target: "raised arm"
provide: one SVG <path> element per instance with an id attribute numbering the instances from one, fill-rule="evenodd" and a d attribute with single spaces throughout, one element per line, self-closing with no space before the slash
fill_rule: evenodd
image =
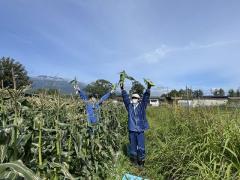
<path id="1" fill-rule="evenodd" d="M 86 94 L 85 95 L 85 91 L 84 93 L 81 89 L 81 92 L 79 89 L 78 92 L 80 96 L 81 99 L 85 102 L 87 102 L 88 98 Z"/>
<path id="2" fill-rule="evenodd" d="M 88 100 L 88 98 L 84 91 L 80 90 L 80 88 L 77 84 L 73 86 L 73 87 L 76 92 L 76 94 L 79 94 L 80 98 L 85 102 L 89 101 Z"/>
<path id="3" fill-rule="evenodd" d="M 123 101 L 125 105 L 126 109 L 128 109 L 130 103 L 130 99 L 128 93 L 126 92 L 127 91 L 122 89 L 122 93 Z"/>
<path id="4" fill-rule="evenodd" d="M 146 108 L 150 97 L 150 88 L 148 88 L 145 92 L 143 96 L 142 101 L 144 108 Z"/>
<path id="5" fill-rule="evenodd" d="M 109 92 L 107 93 L 103 96 L 101 98 L 98 102 L 98 105 L 101 105 L 103 102 L 104 101 L 108 99 L 110 97 L 111 93 L 112 92 Z"/>

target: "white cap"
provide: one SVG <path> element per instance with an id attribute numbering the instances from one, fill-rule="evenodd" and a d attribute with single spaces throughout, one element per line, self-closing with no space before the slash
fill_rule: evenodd
<path id="1" fill-rule="evenodd" d="M 133 94 L 132 93 L 132 98 L 135 98 L 140 99 L 140 98 L 139 94 L 135 94 L 137 93 Z"/>

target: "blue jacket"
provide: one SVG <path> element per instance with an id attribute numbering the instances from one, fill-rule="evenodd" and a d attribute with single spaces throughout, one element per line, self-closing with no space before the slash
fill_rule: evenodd
<path id="1" fill-rule="evenodd" d="M 122 90 L 122 95 L 125 106 L 128 112 L 128 130 L 130 131 L 141 132 L 146 130 L 149 129 L 149 125 L 146 116 L 146 109 L 150 95 L 150 91 L 151 90 L 147 89 L 144 94 L 142 99 L 139 103 L 138 105 L 134 110 L 134 106 L 131 102 L 129 96 L 125 90 Z"/>
<path id="2" fill-rule="evenodd" d="M 87 96 L 83 91 L 79 91 L 80 98 L 84 101 L 86 105 L 86 110 L 89 124 L 90 123 L 96 123 L 98 121 L 99 117 L 99 109 L 101 104 L 110 97 L 111 93 L 110 92 L 104 95 L 98 102 L 94 103 L 88 101 L 88 97 Z"/>

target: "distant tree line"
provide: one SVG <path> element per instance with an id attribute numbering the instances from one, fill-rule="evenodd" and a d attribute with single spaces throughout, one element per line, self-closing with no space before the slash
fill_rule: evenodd
<path id="1" fill-rule="evenodd" d="M 170 93 L 164 94 L 163 93 L 162 97 L 175 97 L 190 98 L 188 99 L 195 98 L 200 98 L 204 96 L 204 94 L 202 90 L 200 89 L 195 90 L 189 89 L 184 90 L 182 89 L 178 90 L 174 89 L 169 92 Z M 217 97 L 225 96 L 226 94 L 224 90 L 225 89 L 220 88 L 219 89 L 215 89 L 211 91 L 211 94 L 214 96 L 219 96 Z M 239 89 L 235 90 L 234 89 L 230 89 L 227 94 L 227 96 L 232 97 L 240 97 L 240 91 Z"/>
<path id="2" fill-rule="evenodd" d="M 185 89 L 186 90 L 182 89 L 178 90 L 174 89 L 169 92 L 170 93 L 164 94 L 163 93 L 162 97 L 175 97 L 190 98 L 188 99 L 195 98 L 199 98 L 203 97 L 204 94 L 202 90 L 201 89 L 193 90 L 189 88 Z"/>
<path id="3" fill-rule="evenodd" d="M 0 58 L 0 88 L 9 88 L 18 89 L 18 88 L 23 86 L 30 85 L 31 83 L 30 79 L 24 66 L 19 62 L 12 58 L 8 57 L 4 57 Z M 84 90 L 89 94 L 92 94 L 98 96 L 96 97 L 100 97 L 106 93 L 106 92 L 111 90 L 111 88 L 112 84 L 108 81 L 103 79 L 100 79 L 87 85 Z M 163 93 L 162 97 L 175 97 L 190 98 L 188 99 L 195 98 L 199 98 L 203 97 L 204 93 L 201 89 L 193 90 L 190 88 L 185 88 L 187 89 L 182 89 L 178 90 L 174 89 L 169 92 L 170 93 L 164 94 Z M 131 88 L 130 93 L 137 93 L 141 95 L 142 95 L 145 87 L 139 82 L 138 81 L 134 81 Z M 39 89 L 34 93 L 39 93 L 44 92 L 50 94 L 55 94 L 59 93 L 59 90 L 55 89 Z M 230 89 L 227 95 L 230 97 L 240 97 L 240 91 L 239 89 L 235 90 L 234 89 Z M 225 96 L 225 91 L 221 88 L 219 89 L 214 89 L 211 93 L 215 96 Z"/>
<path id="4" fill-rule="evenodd" d="M 215 96 L 225 96 L 225 92 L 221 87 L 220 89 L 216 89 L 212 91 L 212 94 Z"/>
<path id="5" fill-rule="evenodd" d="M 228 92 L 228 96 L 231 97 L 240 97 L 240 90 L 239 89 L 235 90 L 234 89 L 230 89 Z"/>

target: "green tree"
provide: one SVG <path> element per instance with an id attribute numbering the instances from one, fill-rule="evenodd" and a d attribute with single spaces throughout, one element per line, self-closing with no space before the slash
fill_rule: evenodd
<path id="1" fill-rule="evenodd" d="M 220 87 L 219 92 L 220 96 L 224 96 L 225 95 L 225 91 L 221 88 Z"/>
<path id="2" fill-rule="evenodd" d="M 144 87 L 140 82 L 136 81 L 134 81 L 132 85 L 132 87 L 130 91 L 131 94 L 136 93 L 140 95 L 142 95 L 145 88 Z"/>
<path id="3" fill-rule="evenodd" d="M 199 98 L 203 97 L 203 91 L 200 89 L 196 90 L 194 90 L 193 93 L 193 97 L 195 98 Z"/>
<path id="4" fill-rule="evenodd" d="M 160 97 L 166 98 L 167 96 L 168 98 L 168 94 L 163 93 L 163 95 L 162 93 Z"/>
<path id="5" fill-rule="evenodd" d="M 236 92 L 236 97 L 240 97 L 240 90 L 238 88 Z"/>
<path id="6" fill-rule="evenodd" d="M 186 91 L 182 89 L 181 88 L 178 92 L 178 96 L 183 97 L 187 96 L 186 95 Z"/>
<path id="7" fill-rule="evenodd" d="M 233 97 L 237 96 L 236 95 L 235 91 L 232 89 L 231 88 L 228 92 L 228 96 Z"/>
<path id="8" fill-rule="evenodd" d="M 193 98 L 193 90 L 189 88 L 187 88 L 186 91 L 186 96 L 189 100 L 189 98 Z"/>
<path id="9" fill-rule="evenodd" d="M 225 91 L 221 88 L 219 89 L 214 90 L 213 95 L 216 96 L 224 96 L 225 95 Z"/>
<path id="10" fill-rule="evenodd" d="M 99 98 L 103 96 L 105 94 L 111 90 L 112 85 L 109 81 L 102 79 L 100 79 L 96 81 L 89 84 L 85 87 L 85 91 L 89 94 Z"/>
<path id="11" fill-rule="evenodd" d="M 0 74 L 1 88 L 7 87 L 10 88 L 17 88 L 31 84 L 31 83 L 28 76 L 24 66 L 20 63 L 9 57 L 2 57 L 0 60 Z"/>
<path id="12" fill-rule="evenodd" d="M 170 91 L 168 95 L 168 96 L 173 97 L 179 97 L 179 92 L 175 89 L 174 89 Z"/>

